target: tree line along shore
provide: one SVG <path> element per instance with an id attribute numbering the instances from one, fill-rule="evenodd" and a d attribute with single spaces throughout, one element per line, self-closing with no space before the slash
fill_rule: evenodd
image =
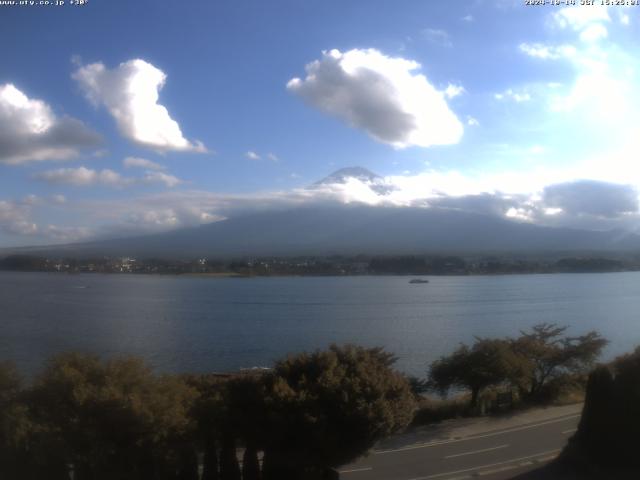
<path id="1" fill-rule="evenodd" d="M 634 271 L 640 270 L 640 255 L 618 254 L 606 257 L 589 254 L 565 256 L 561 255 L 548 255 L 532 257 L 501 255 L 405 255 L 371 256 L 364 255 L 346 256 L 342 255 L 299 257 L 258 257 L 233 259 L 199 258 L 184 260 L 169 259 L 97 256 L 87 257 L 51 257 L 21 254 L 0 256 L 0 270 L 81 273 L 131 273 L 154 274 L 184 274 L 218 276 L 245 276 L 325 275 L 332 276 L 355 275 L 481 275 L 549 273 L 588 273 Z"/>
<path id="2" fill-rule="evenodd" d="M 567 337 L 565 327 L 542 323 L 514 338 L 479 338 L 426 366 L 424 379 L 407 377 L 393 368 L 395 357 L 381 348 L 334 345 L 325 350 L 293 355 L 276 362 L 272 369 L 224 374 L 157 375 L 139 358 L 123 357 L 104 360 L 94 355 L 71 352 L 53 356 L 35 378 L 25 383 L 11 363 L 0 364 L 0 478 L 20 479 L 83 480 L 121 479 L 126 480 L 249 480 L 338 479 L 335 468 L 357 459 L 383 438 L 415 424 L 436 421 L 450 415 L 475 415 L 480 408 L 493 410 L 553 402 L 568 390 L 586 390 L 585 410 L 580 426 L 561 459 L 573 468 L 592 468 L 592 461 L 602 468 L 616 466 L 639 467 L 631 446 L 619 442 L 635 439 L 640 431 L 640 351 L 619 358 L 611 364 L 593 367 L 606 341 L 593 331 L 577 337 Z M 436 408 L 426 392 L 443 394 L 452 388 L 459 394 Z M 498 401 L 509 392 L 509 404 Z M 449 409 L 446 402 L 455 403 L 461 408 Z"/>

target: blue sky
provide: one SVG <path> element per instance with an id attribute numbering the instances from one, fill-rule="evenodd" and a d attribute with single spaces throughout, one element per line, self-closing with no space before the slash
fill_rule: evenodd
<path id="1" fill-rule="evenodd" d="M 361 202 L 384 205 L 462 208 L 534 223 L 601 229 L 616 228 L 638 229 L 638 163 L 640 94 L 637 90 L 640 60 L 640 7 L 562 6 L 526 6 L 523 1 L 308 1 L 203 1 L 181 2 L 90 0 L 83 6 L 0 5 L 0 40 L 4 46 L 0 72 L 0 246 L 56 243 L 100 237 L 154 232 L 213 221 L 248 210 L 286 207 L 313 202 Z M 380 174 L 390 193 L 381 194 L 362 178 L 311 190 L 304 188 L 336 169 L 357 164 Z"/>

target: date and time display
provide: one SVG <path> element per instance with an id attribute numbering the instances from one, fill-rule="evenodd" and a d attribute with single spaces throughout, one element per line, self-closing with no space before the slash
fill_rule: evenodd
<path id="1" fill-rule="evenodd" d="M 524 6 L 531 6 L 545 5 L 550 6 L 558 6 L 562 7 L 567 6 L 586 6 L 584 7 L 593 6 L 636 6 L 640 5 L 640 0 L 524 0 Z"/>
<path id="2" fill-rule="evenodd" d="M 524 6 L 557 6 L 561 7 L 568 6 L 636 6 L 640 5 L 640 0 L 523 0 Z M 26 7 L 31 6 L 84 6 L 88 4 L 90 0 L 0 0 L 0 6 L 22 6 Z"/>

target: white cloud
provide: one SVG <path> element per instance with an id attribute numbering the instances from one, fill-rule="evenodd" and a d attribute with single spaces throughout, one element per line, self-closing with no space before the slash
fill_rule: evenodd
<path id="1" fill-rule="evenodd" d="M 518 48 L 528 56 L 545 60 L 548 59 L 553 60 L 575 56 L 576 52 L 576 48 L 571 45 L 552 46 L 539 43 L 521 43 Z"/>
<path id="2" fill-rule="evenodd" d="M 34 235 L 38 232 L 38 228 L 37 224 L 32 222 L 26 221 L 16 221 L 5 226 L 6 230 L 10 233 L 21 235 Z"/>
<path id="3" fill-rule="evenodd" d="M 466 15 L 467 16 L 462 17 L 462 20 L 469 23 L 474 21 L 474 17 L 470 14 Z"/>
<path id="4" fill-rule="evenodd" d="M 136 157 L 126 157 L 123 161 L 123 166 L 128 169 L 133 168 L 140 168 L 150 170 L 163 170 L 167 167 L 147 159 Z"/>
<path id="5" fill-rule="evenodd" d="M 594 42 L 607 37 L 608 36 L 608 32 L 607 28 L 600 24 L 593 24 L 583 30 L 580 34 L 580 40 L 587 42 Z"/>
<path id="6" fill-rule="evenodd" d="M 544 214 L 547 215 L 557 215 L 562 213 L 563 212 L 562 208 L 552 207 L 547 207 L 543 209 Z"/>
<path id="7" fill-rule="evenodd" d="M 341 178 L 332 183 L 315 184 L 312 188 L 296 188 L 291 190 L 244 194 L 221 194 L 203 191 L 167 191 L 130 198 L 73 202 L 67 206 L 81 222 L 76 233 L 84 238 L 90 233 L 97 236 L 132 235 L 165 231 L 176 228 L 199 225 L 250 212 L 293 208 L 303 206 L 360 203 L 369 205 L 455 209 L 553 226 L 570 226 L 578 228 L 605 229 L 637 226 L 640 216 L 637 211 L 638 188 L 640 184 L 640 166 L 630 172 L 617 168 L 634 156 L 639 142 L 635 141 L 620 151 L 622 156 L 612 156 L 607 163 L 597 156 L 586 162 L 561 168 L 540 166 L 529 170 L 459 172 L 454 170 L 435 170 L 382 177 Z M 32 207 L 22 202 L 15 202 L 8 208 L 0 201 L 0 228 L 54 238 L 54 234 L 67 236 L 65 241 L 73 240 L 73 229 L 37 227 L 28 214 L 31 208 L 45 208 L 43 201 Z"/>
<path id="8" fill-rule="evenodd" d="M 422 31 L 423 36 L 432 43 L 445 47 L 449 48 L 453 46 L 450 36 L 445 30 L 439 29 L 427 28 Z"/>
<path id="9" fill-rule="evenodd" d="M 629 26 L 630 24 L 630 17 L 628 14 L 621 12 L 620 15 L 620 23 L 626 26 Z"/>
<path id="10" fill-rule="evenodd" d="M 514 101 L 517 103 L 527 102 L 531 100 L 531 95 L 525 91 L 517 92 L 512 89 L 507 89 L 505 92 L 499 93 L 494 94 L 494 98 L 497 100 L 506 100 L 506 99 Z"/>
<path id="11" fill-rule="evenodd" d="M 571 6 L 562 8 L 553 14 L 553 19 L 559 28 L 571 28 L 575 30 L 582 30 L 595 23 L 602 22 L 607 22 L 611 20 L 607 6 L 599 5 L 591 5 L 589 6 Z"/>
<path id="12" fill-rule="evenodd" d="M 559 225 L 571 223 L 575 216 L 586 216 L 581 227 L 598 228 L 602 218 L 614 219 L 637 210 L 637 192 L 627 185 L 608 184 L 603 181 L 575 181 L 580 178 L 581 167 L 561 171 L 538 169 L 533 172 L 503 172 L 492 174 L 465 174 L 455 171 L 430 170 L 422 173 L 390 176 L 373 180 L 348 178 L 340 183 L 316 185 L 312 188 L 299 188 L 287 191 L 247 195 L 226 195 L 203 192 L 169 193 L 155 196 L 144 201 L 145 206 L 137 205 L 140 210 L 185 212 L 175 217 L 180 225 L 206 223 L 205 218 L 224 218 L 242 212 L 294 207 L 299 205 L 364 203 L 370 205 L 454 208 L 545 224 L 550 214 L 547 209 L 564 208 L 562 216 L 554 209 L 553 222 Z M 559 193 L 552 190 L 555 185 L 561 185 Z M 584 173 L 588 175 L 594 173 L 587 169 Z"/>
<path id="13" fill-rule="evenodd" d="M 101 185 L 115 187 L 123 187 L 131 184 L 132 180 L 124 177 L 112 170 L 106 169 L 99 171 L 91 169 L 82 166 L 77 168 L 62 168 L 38 173 L 34 175 L 35 178 L 49 183 L 58 184 L 66 184 L 76 186 L 84 186 Z"/>
<path id="14" fill-rule="evenodd" d="M 170 188 L 172 188 L 184 182 L 176 177 L 172 175 L 163 172 L 153 171 L 149 171 L 143 177 L 142 181 L 146 183 L 160 183 Z"/>
<path id="15" fill-rule="evenodd" d="M 544 122 L 569 122 L 583 132 L 584 137 L 603 146 L 608 143 L 610 148 L 614 148 L 616 143 L 629 134 L 628 130 L 632 129 L 640 106 L 640 96 L 637 92 L 638 76 L 640 72 L 640 62 L 636 55 L 623 46 L 607 39 L 609 33 L 607 28 L 614 20 L 623 25 L 626 8 L 596 5 L 565 8 L 549 14 L 552 25 L 576 36 L 573 45 L 567 44 L 555 45 L 539 43 L 522 43 L 519 47 L 522 52 L 535 58 L 551 60 L 563 59 L 575 70 L 572 81 L 564 80 L 562 84 L 554 83 L 527 85 L 528 91 L 536 93 L 536 99 L 545 100 L 536 104 L 544 106 Z M 549 112 L 560 114 L 564 117 L 550 116 Z M 499 94 L 496 98 L 505 98 L 505 94 Z"/>
<path id="16" fill-rule="evenodd" d="M 257 152 L 250 150 L 245 153 L 245 157 L 251 160 L 257 161 L 261 160 L 265 158 L 275 163 L 279 162 L 279 159 L 277 155 L 271 152 L 270 152 L 263 156 L 263 155 Z"/>
<path id="17" fill-rule="evenodd" d="M 77 168 L 63 168 L 46 171 L 35 174 L 33 178 L 53 184 L 68 185 L 83 187 L 94 186 L 99 185 L 118 188 L 133 186 L 137 184 L 161 184 L 167 187 L 172 188 L 185 182 L 175 176 L 162 171 L 154 170 L 147 170 L 142 177 L 137 178 L 133 177 L 126 177 L 110 169 L 97 170 L 91 169 L 82 166 Z M 144 166 L 138 164 L 138 162 L 134 162 L 134 166 Z"/>
<path id="18" fill-rule="evenodd" d="M 610 52 L 605 54 L 598 49 L 589 49 L 585 52 L 581 52 L 572 62 L 576 71 L 575 80 L 568 90 L 550 94 L 550 109 L 555 112 L 574 113 L 579 115 L 582 122 L 593 124 L 594 128 L 600 129 L 603 121 L 607 121 L 610 128 L 614 125 L 619 128 L 614 133 L 621 132 L 620 128 L 629 129 L 634 123 L 640 101 L 636 89 L 638 70 L 638 62 L 621 53 Z"/>
<path id="19" fill-rule="evenodd" d="M 29 162 L 53 160 L 66 160 L 77 156 L 82 148 L 93 147 L 100 143 L 101 137 L 87 128 L 81 121 L 68 117 L 57 117 L 48 104 L 41 100 L 30 98 L 12 84 L 0 85 L 0 163 L 16 165 Z"/>
<path id="20" fill-rule="evenodd" d="M 242 208 L 246 200 L 242 197 L 231 195 L 220 195 L 209 192 L 197 191 L 169 191 L 127 199 L 101 200 L 90 200 L 75 206 L 75 212 L 80 216 L 90 216 L 96 221 L 95 234 L 99 236 L 122 236 L 161 232 L 182 227 L 196 226 L 225 218 L 219 213 L 232 208 Z M 248 196 L 257 203 L 262 205 L 260 196 Z"/>
<path id="21" fill-rule="evenodd" d="M 583 42 L 593 43 L 608 36 L 608 30 L 605 24 L 611 22 L 611 18 L 609 14 L 609 6 L 603 5 L 591 5 L 589 6 L 584 6 L 566 7 L 561 9 L 553 14 L 552 18 L 556 26 L 565 29 L 569 28 L 579 33 L 579 37 Z"/>
<path id="22" fill-rule="evenodd" d="M 53 202 L 53 203 L 61 205 L 66 203 L 67 201 L 66 197 L 64 195 L 60 194 L 56 194 L 52 196 L 51 199 Z"/>
<path id="23" fill-rule="evenodd" d="M 64 243 L 75 242 L 89 239 L 96 235 L 94 229 L 86 227 L 66 226 L 49 224 L 41 227 L 38 230 L 40 235 L 57 243 Z"/>
<path id="24" fill-rule="evenodd" d="M 38 227 L 30 218 L 31 209 L 32 205 L 5 200 L 0 200 L 0 229 L 5 232 L 12 234 L 23 235 L 32 235 L 38 232 Z"/>
<path id="25" fill-rule="evenodd" d="M 479 121 L 475 118 L 471 116 L 468 115 L 467 118 L 467 125 L 472 126 L 479 126 Z"/>
<path id="26" fill-rule="evenodd" d="M 456 85 L 449 83 L 447 87 L 444 91 L 445 96 L 450 99 L 454 98 L 465 93 L 466 93 L 466 91 L 464 87 L 460 85 Z"/>
<path id="27" fill-rule="evenodd" d="M 351 126 L 363 129 L 375 139 L 399 149 L 411 146 L 428 147 L 434 145 L 457 144 L 463 133 L 462 123 L 450 109 L 445 99 L 445 94 L 432 86 L 424 75 L 414 72 L 421 67 L 417 62 L 398 57 L 389 57 L 374 49 L 363 50 L 355 49 L 343 53 L 338 50 L 325 51 L 322 58 L 306 65 L 306 79 L 294 78 L 287 83 L 287 88 L 315 107 L 346 122 Z"/>
<path id="28" fill-rule="evenodd" d="M 63 226 L 48 224 L 50 225 L 39 225 L 33 218 L 35 208 L 41 209 L 46 208 L 45 202 L 38 202 L 31 204 L 9 200 L 0 200 L 0 231 L 11 236 L 28 237 L 30 242 L 38 243 L 40 242 L 51 243 L 51 241 L 58 242 L 65 242 L 76 241 L 86 239 L 94 234 L 91 228 L 85 227 Z"/>
<path id="29" fill-rule="evenodd" d="M 126 187 L 141 183 L 148 184 L 161 184 L 172 188 L 184 182 L 178 178 L 165 172 L 154 170 L 147 170 L 142 178 L 126 177 L 110 169 L 97 170 L 91 169 L 82 166 L 77 168 L 63 168 L 37 173 L 33 177 L 48 183 L 84 187 L 99 185 L 118 188 Z"/>
<path id="30" fill-rule="evenodd" d="M 74 73 L 73 77 L 81 86 L 89 100 L 95 105 L 104 105 L 115 119 L 121 134 L 137 144 L 159 151 L 180 151 L 207 152 L 205 146 L 200 142 L 187 140 L 183 135 L 179 125 L 170 115 L 166 107 L 158 103 L 160 91 L 164 85 L 166 78 L 165 73 L 153 65 L 141 59 L 133 59 L 110 70 L 101 62 L 83 66 Z"/>

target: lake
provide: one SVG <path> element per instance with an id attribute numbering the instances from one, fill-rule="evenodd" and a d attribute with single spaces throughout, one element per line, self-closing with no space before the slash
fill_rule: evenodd
<path id="1" fill-rule="evenodd" d="M 603 354 L 606 360 L 640 345 L 640 273 L 525 275 L 461 277 L 429 277 L 430 284 L 409 285 L 410 278 L 393 276 L 253 278 L 219 278 L 176 276 L 24 273 L 0 272 L 0 360 L 13 360 L 27 376 L 38 371 L 47 357 L 59 351 L 80 350 L 107 356 L 130 353 L 141 356 L 160 372 L 225 371 L 258 366 L 268 366 L 288 353 L 322 348 L 333 342 L 385 347 L 399 356 L 397 367 L 410 374 L 424 376 L 428 363 L 455 348 L 459 342 L 469 342 L 476 336 L 517 335 L 519 331 L 542 321 L 570 325 L 569 333 L 578 335 L 595 328 L 611 342 Z"/>

